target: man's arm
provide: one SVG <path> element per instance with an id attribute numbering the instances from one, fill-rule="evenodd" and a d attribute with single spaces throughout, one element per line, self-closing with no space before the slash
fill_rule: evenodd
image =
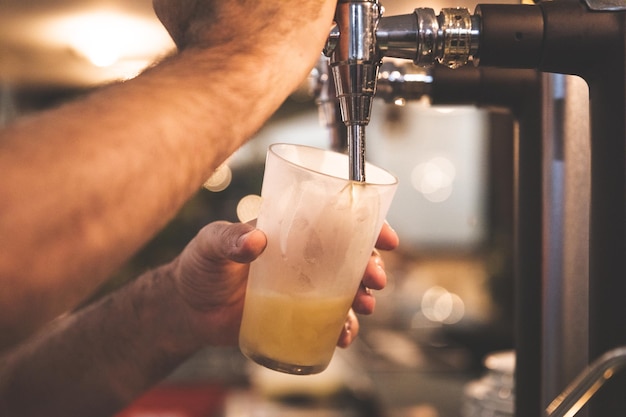
<path id="1" fill-rule="evenodd" d="M 46 416 L 51 417 L 111 416 L 147 389 L 161 380 L 203 345 L 236 345 L 243 306 L 249 263 L 264 250 L 266 243 L 265 235 L 248 224 L 215 222 L 204 227 L 175 260 L 147 273 L 89 306 L 51 322 L 38 333 L 0 360 L 0 415 L 8 417 Z"/>
<path id="2" fill-rule="evenodd" d="M 334 1 L 312 0 L 295 4 L 271 1 L 224 2 L 220 1 L 157 1 L 155 7 L 181 49 L 180 53 L 130 81 L 104 88 L 84 99 L 38 115 L 21 120 L 0 132 L 0 304 L 0 330 L 19 339 L 47 320 L 71 307 L 88 294 L 172 218 L 181 206 L 226 158 L 255 133 L 306 75 L 318 57 L 332 20 Z"/>
<path id="3" fill-rule="evenodd" d="M 80 311 L 57 318 L 38 333 L 0 361 L 0 415 L 9 417 L 48 416 L 52 417 L 93 416 L 112 416 L 145 390 L 166 376 L 198 347 L 187 324 L 180 317 L 181 306 L 177 302 L 168 267 L 164 266 L 146 274 L 119 290 Z"/>
<path id="4" fill-rule="evenodd" d="M 144 275 L 88 307 L 58 319 L 0 361 L 0 415 L 8 417 L 45 416 L 49 417 L 108 416 L 121 409 L 133 399 L 166 376 L 201 346 L 236 344 L 241 319 L 249 263 L 262 252 L 266 244 L 265 235 L 248 224 L 215 222 L 202 229 L 174 261 Z M 382 289 L 387 281 L 380 256 L 375 252 L 371 257 L 362 280 L 363 286 L 355 295 L 353 310 L 361 314 L 371 314 L 374 307 L 372 294 L 364 288 Z M 355 315 L 350 314 L 337 345 L 348 346 L 357 336 L 359 328 Z M 397 235 L 385 225 L 381 233 L 376 247 L 391 250 L 397 246 Z"/>

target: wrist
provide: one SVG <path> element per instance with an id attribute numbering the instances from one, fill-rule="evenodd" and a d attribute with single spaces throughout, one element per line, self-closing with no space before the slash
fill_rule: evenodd
<path id="1" fill-rule="evenodd" d="M 143 351 L 149 351 L 160 352 L 162 356 L 172 358 L 172 361 L 183 360 L 204 346 L 203 341 L 194 328 L 193 322 L 189 316 L 189 308 L 177 290 L 174 275 L 174 263 L 169 263 L 141 276 L 133 284 L 131 299 L 132 308 L 137 318 L 138 330 L 145 331 L 145 338 L 137 339 L 146 346 L 139 348 Z"/>

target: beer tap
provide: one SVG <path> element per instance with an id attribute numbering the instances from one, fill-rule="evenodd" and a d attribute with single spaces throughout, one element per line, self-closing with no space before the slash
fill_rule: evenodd
<path id="1" fill-rule="evenodd" d="M 364 0 L 358 1 L 340 0 L 337 6 L 335 18 L 336 26 L 332 29 L 325 52 L 329 57 L 337 94 L 340 103 L 342 118 L 347 130 L 348 149 L 350 165 L 349 179 L 361 182 L 365 181 L 365 127 L 369 122 L 373 98 L 375 93 L 376 81 L 381 58 L 376 47 L 376 29 L 382 13 L 380 6 L 376 0 Z"/>
<path id="2" fill-rule="evenodd" d="M 478 31 L 476 19 L 472 18 L 466 9 L 444 9 L 438 17 L 432 9 L 416 9 L 415 14 L 383 18 L 383 9 L 377 0 L 339 0 L 335 16 L 335 26 L 331 31 L 324 53 L 329 57 L 343 122 L 346 126 L 351 179 L 365 182 L 365 128 L 369 122 L 373 99 L 375 94 L 379 68 L 384 56 L 411 59 L 418 65 L 440 62 L 452 68 L 465 64 L 476 52 Z"/>
<path id="3" fill-rule="evenodd" d="M 591 190 L 589 240 L 589 356 L 591 360 L 614 348 L 626 345 L 626 288 L 624 284 L 626 243 L 626 150 L 626 59 L 626 0 L 567 0 L 539 1 L 535 4 L 479 4 L 473 14 L 463 8 L 443 9 L 438 15 L 430 8 L 419 8 L 409 14 L 386 17 L 378 0 L 338 0 L 335 22 L 325 49 L 334 78 L 343 121 L 347 128 L 351 179 L 364 182 L 365 128 L 369 122 L 372 100 L 376 93 L 379 68 L 384 57 L 409 59 L 419 66 L 444 65 L 454 69 L 469 63 L 477 66 L 516 69 L 535 69 L 545 73 L 577 75 L 587 82 L 589 89 L 591 125 Z M 626 414 L 625 375 L 614 379 L 592 404 L 590 411 L 593 416 Z M 528 157 L 534 158 L 542 148 L 536 144 L 519 143 L 517 162 L 521 168 L 518 173 L 518 192 L 528 192 L 527 180 L 541 167 L 528 163 Z M 523 400 L 517 406 L 516 415 L 538 415 L 538 400 L 536 395 L 522 411 Z M 527 381 L 518 387 L 520 392 L 537 388 Z M 537 278 L 521 273 L 517 280 L 529 280 Z M 532 181 L 532 187 L 542 188 L 540 174 L 537 181 Z M 541 222 L 541 208 L 539 204 L 536 208 Z M 539 294 L 536 304 L 542 302 Z"/>

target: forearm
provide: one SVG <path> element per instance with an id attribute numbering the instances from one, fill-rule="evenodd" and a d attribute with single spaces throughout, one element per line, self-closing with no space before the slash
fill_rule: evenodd
<path id="1" fill-rule="evenodd" d="M 20 122 L 0 133 L 0 165 L 4 173 L 0 178 L 0 283 L 0 304 L 4 313 L 0 316 L 0 331 L 7 331 L 16 326 L 28 333 L 39 325 L 72 307 L 92 291 L 174 216 L 177 211 L 227 155 L 243 143 L 246 133 L 229 126 L 231 119 L 217 104 L 228 106 L 221 99 L 202 90 L 203 83 L 208 90 L 217 89 L 214 83 L 196 74 L 183 80 L 186 66 L 199 66 L 203 56 L 194 50 L 174 58 L 134 80 L 106 88 L 85 99 Z M 272 110 L 268 107 L 255 112 L 260 119 Z M 229 83 L 242 82 L 233 73 Z"/>
<path id="2" fill-rule="evenodd" d="M 147 274 L 91 307 L 53 322 L 42 332 L 19 348 L 0 365 L 0 415 L 6 416 L 95 417 L 112 415 L 145 390 L 162 379 L 200 346 L 188 327 L 183 315 L 184 307 L 180 305 L 167 266 Z"/>
<path id="3" fill-rule="evenodd" d="M 221 162 L 256 132 L 301 80 L 316 59 L 312 49 L 320 50 L 323 42 L 318 30 L 312 39 L 308 19 L 329 21 L 334 6 L 308 5 L 312 10 L 294 8 L 291 14 L 302 13 L 301 23 L 286 19 L 294 25 L 286 30 L 271 27 L 274 23 L 271 10 L 260 16 L 242 15 L 241 26 L 254 23 L 254 34 L 242 46 L 241 39 L 229 40 L 227 28 L 215 23 L 213 39 L 207 39 L 210 45 L 191 48 L 133 80 L 107 88 L 85 99 L 20 122 L 0 133 L 0 196 L 0 303 L 4 311 L 0 318 L 0 331 L 29 330 L 76 304 L 116 269 L 170 219 Z M 284 17 L 276 10 L 276 24 Z"/>

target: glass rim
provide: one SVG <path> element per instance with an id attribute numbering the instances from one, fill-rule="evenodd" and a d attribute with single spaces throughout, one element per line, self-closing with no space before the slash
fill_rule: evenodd
<path id="1" fill-rule="evenodd" d="M 365 160 L 366 176 L 366 180 L 363 182 L 351 180 L 347 177 L 343 177 L 313 169 L 305 165 L 299 164 L 280 154 L 275 148 L 283 147 L 302 148 L 311 150 L 317 153 L 328 153 L 346 159 L 346 173 L 349 169 L 348 162 L 349 158 L 348 155 L 330 149 L 326 149 L 313 146 L 293 143 L 287 143 L 279 142 L 270 145 L 268 151 L 288 164 L 303 170 L 334 179 L 358 184 L 376 186 L 393 186 L 398 184 L 398 177 L 385 169 L 369 162 Z M 389 182 L 373 182 L 368 180 L 367 175 L 367 170 L 368 168 L 376 170 L 380 176 L 381 173 L 389 178 Z"/>

